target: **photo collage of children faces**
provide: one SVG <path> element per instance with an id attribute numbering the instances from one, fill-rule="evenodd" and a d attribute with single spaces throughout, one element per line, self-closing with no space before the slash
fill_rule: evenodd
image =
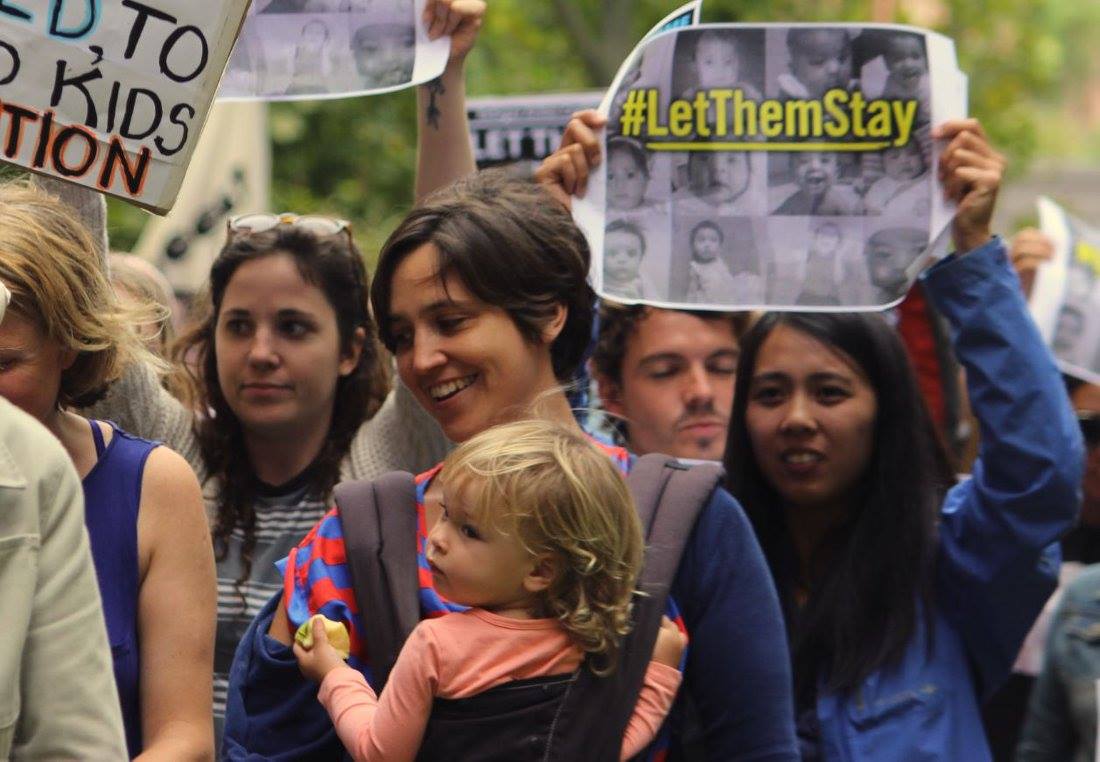
<path id="1" fill-rule="evenodd" d="M 811 27 L 705 27 L 657 37 L 635 54 L 610 104 L 606 151 L 606 209 L 601 292 L 611 298 L 690 306 L 819 309 L 884 306 L 901 299 L 915 277 L 915 267 L 929 243 L 933 183 L 928 59 L 924 35 L 895 28 Z M 836 88 L 862 92 L 864 98 L 919 100 L 909 145 L 872 152 L 733 151 L 648 151 L 643 138 L 623 137 L 620 119 L 631 89 L 657 88 L 664 109 L 672 99 L 692 99 L 699 90 L 740 87 L 746 98 L 815 99 Z"/>
<path id="2" fill-rule="evenodd" d="M 1065 371 L 1094 383 L 1100 383 L 1100 231 L 1065 213 L 1068 252 L 1065 285 L 1061 306 L 1058 310 L 1051 341 L 1051 348 Z"/>
<path id="3" fill-rule="evenodd" d="M 223 78 L 221 93 L 222 97 L 302 98 L 359 92 L 400 86 L 412 82 L 416 58 L 416 0 L 254 0 Z"/>

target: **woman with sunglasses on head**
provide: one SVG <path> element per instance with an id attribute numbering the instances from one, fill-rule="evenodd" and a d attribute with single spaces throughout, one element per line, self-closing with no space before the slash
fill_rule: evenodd
<path id="1" fill-rule="evenodd" d="M 378 352 L 368 308 L 367 273 L 346 224 L 322 216 L 246 215 L 230 222 L 227 243 L 212 266 L 210 296 L 201 324 L 182 337 L 175 357 L 188 369 L 194 392 L 185 406 L 161 390 L 150 372 L 130 373 L 95 410 L 146 436 L 168 443 L 187 458 L 203 481 L 218 563 L 218 619 L 214 685 L 216 729 L 221 734 L 229 665 L 242 632 L 267 599 L 281 588 L 280 575 L 273 565 L 323 516 L 332 486 L 341 478 L 369 478 L 397 468 L 423 469 L 443 457 L 447 445 L 434 422 L 400 389 L 388 396 L 388 361 Z M 451 56 L 445 72 L 437 83 L 419 89 L 419 156 L 432 158 L 417 164 L 417 197 L 475 170 L 464 106 L 464 59 L 473 45 L 485 11 L 484 0 L 430 0 L 425 13 L 429 36 L 451 35 Z"/>
<path id="2" fill-rule="evenodd" d="M 981 428 L 981 451 L 970 478 L 956 482 L 895 330 L 877 315 L 768 313 L 744 336 L 725 462 L 730 490 L 744 504 L 763 547 L 784 604 L 794 669 L 799 735 L 805 758 L 828 760 L 991 760 L 978 709 L 982 701 L 1007 677 L 1025 634 L 1054 587 L 1057 571 L 1057 540 L 1074 521 L 1081 474 L 1080 434 L 1055 365 L 1031 319 L 1000 240 L 989 235 L 990 219 L 1005 164 L 974 119 L 943 124 L 934 136 L 946 142 L 939 165 L 947 197 L 958 205 L 952 232 L 957 253 L 924 274 L 925 289 L 951 325 L 956 353 L 966 371 L 971 405 Z"/>
<path id="3" fill-rule="evenodd" d="M 157 321 L 157 313 L 121 307 L 98 264 L 96 246 L 71 209 L 46 192 L 23 184 L 0 185 L 0 279 L 12 291 L 12 302 L 0 326 L 0 394 L 45 425 L 63 445 L 82 479 L 87 527 L 104 611 L 129 755 L 143 759 L 214 759 L 210 721 L 212 648 L 215 608 L 213 560 L 199 485 L 184 459 L 165 447 L 135 437 L 106 421 L 84 418 L 73 411 L 100 398 L 129 361 L 154 361 L 133 326 Z"/>
<path id="4" fill-rule="evenodd" d="M 486 171 L 430 196 L 408 215 L 383 247 L 370 295 L 382 340 L 396 356 L 399 377 L 451 441 L 462 442 L 495 425 L 536 415 L 580 432 L 564 390 L 590 342 L 595 295 L 588 284 L 589 254 L 587 243 L 567 212 L 536 184 Z M 763 559 L 742 511 L 723 489 L 715 489 L 701 510 L 670 591 L 690 638 L 684 683 L 701 723 L 690 743 L 704 746 L 709 759 L 795 760 L 789 669 L 777 602 Z M 227 744 L 236 743 L 234 757 L 295 758 L 339 750 L 339 742 L 316 698 L 316 687 L 301 677 L 289 646 L 292 631 L 317 612 L 350 628 L 352 644 L 363 643 L 370 612 L 358 612 L 349 582 L 342 522 L 334 510 L 293 550 L 285 565 L 284 600 L 265 608 L 243 640 L 232 670 Z M 436 467 L 420 475 L 415 510 L 421 569 L 426 569 L 426 535 L 442 514 Z M 419 575 L 420 615 L 426 619 L 459 609 L 436 591 L 430 575 Z M 682 701 L 671 720 L 674 746 L 687 745 Z M 619 470 L 628 471 L 633 460 L 622 448 L 604 448 Z M 354 652 L 352 664 L 370 676 L 370 645 Z M 263 696 L 274 689 L 281 697 L 295 691 L 295 700 L 276 704 Z"/>

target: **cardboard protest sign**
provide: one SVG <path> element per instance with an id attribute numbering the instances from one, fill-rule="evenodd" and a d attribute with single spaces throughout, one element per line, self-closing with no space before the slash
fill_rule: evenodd
<path id="1" fill-rule="evenodd" d="M 249 0 L 41 0 L 0 0 L 0 160 L 108 193 L 161 213 L 172 207 Z"/>
<path id="2" fill-rule="evenodd" d="M 422 17 L 428 0 L 255 0 L 229 63 L 218 97 L 225 99 L 260 99 L 270 101 L 337 98 L 391 91 L 430 81 L 442 74 L 450 52 L 450 38 L 429 40 Z"/>
<path id="3" fill-rule="evenodd" d="M 1039 266 L 1030 298 L 1030 308 L 1040 330 L 1050 346 L 1061 369 L 1068 374 L 1100 385 L 1100 230 L 1072 216 L 1049 198 L 1041 198 L 1038 203 L 1041 229 L 1054 241 L 1055 252 L 1053 260 Z"/>
<path id="4" fill-rule="evenodd" d="M 605 160 L 592 176 L 585 198 L 574 203 L 574 215 L 594 250 L 592 279 L 601 296 L 682 308 L 838 310 L 882 309 L 900 301 L 940 240 L 952 214 L 935 182 L 936 148 L 930 138 L 931 125 L 965 115 L 965 76 L 958 71 L 953 42 L 935 33 L 895 25 L 703 25 L 659 33 L 644 40 L 626 61 L 600 108 L 610 120 L 604 138 Z"/>

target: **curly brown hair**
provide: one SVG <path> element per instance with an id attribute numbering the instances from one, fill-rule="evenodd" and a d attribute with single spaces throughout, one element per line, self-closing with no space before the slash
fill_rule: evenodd
<path id="1" fill-rule="evenodd" d="M 215 348 L 215 330 L 225 291 L 234 273 L 243 263 L 277 253 L 293 256 L 302 279 L 320 289 L 335 311 L 341 351 L 350 351 L 357 328 L 363 328 L 367 337 L 355 370 L 337 380 L 333 416 L 323 446 L 312 465 L 310 491 L 324 499 L 339 480 L 340 465 L 358 428 L 379 409 L 389 389 L 389 371 L 376 340 L 368 302 L 368 279 L 362 257 L 348 235 L 319 236 L 293 225 L 282 224 L 266 232 L 232 236 L 211 267 L 209 287 L 203 299 L 199 322 L 181 336 L 172 349 L 172 359 L 183 369 L 194 409 L 212 412 L 197 419 L 195 427 L 208 479 L 217 478 L 219 488 L 213 536 L 217 558 L 223 561 L 228 553 L 228 539 L 237 527 L 243 531 L 241 581 L 249 575 L 255 543 L 255 501 L 258 483 L 246 450 L 241 422 L 228 404 L 219 384 Z"/>
<path id="2" fill-rule="evenodd" d="M 532 557 L 547 556 L 555 562 L 554 578 L 539 596 L 533 615 L 556 618 L 577 646 L 589 656 L 589 665 L 597 675 L 606 675 L 616 669 L 621 640 L 631 629 L 631 607 L 644 550 L 643 533 L 634 502 L 624 478 L 609 458 L 580 432 L 542 419 L 528 419 L 490 428 L 461 444 L 444 462 L 440 476 L 445 484 L 461 490 L 473 518 L 506 535 L 514 533 Z"/>

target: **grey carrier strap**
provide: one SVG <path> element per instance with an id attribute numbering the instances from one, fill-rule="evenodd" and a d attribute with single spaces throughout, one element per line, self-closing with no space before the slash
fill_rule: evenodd
<path id="1" fill-rule="evenodd" d="M 723 474 L 719 466 L 708 464 L 686 466 L 667 456 L 653 454 L 637 458 L 626 480 L 636 501 L 646 540 L 645 559 L 634 609 L 634 628 L 624 642 L 619 667 L 603 679 L 583 668 L 571 687 L 564 691 L 549 728 L 531 728 L 525 739 L 540 738 L 542 760 L 618 760 L 626 726 L 632 714 L 656 640 L 657 631 L 682 554 L 700 511 L 707 505 Z M 343 483 L 335 489 L 335 498 L 342 520 L 348 564 L 366 638 L 367 658 L 379 686 L 385 683 L 403 643 L 419 620 L 418 571 L 416 553 L 416 489 L 412 475 L 397 471 L 372 482 Z M 466 745 L 463 759 L 517 759 L 494 742 L 495 734 L 482 730 L 483 754 Z M 516 716 L 502 723 L 502 737 L 514 736 Z M 420 759 L 437 759 L 437 754 L 422 746 Z M 430 722 L 424 745 L 433 746 Z M 531 746 L 526 746 L 522 758 L 530 758 Z"/>

